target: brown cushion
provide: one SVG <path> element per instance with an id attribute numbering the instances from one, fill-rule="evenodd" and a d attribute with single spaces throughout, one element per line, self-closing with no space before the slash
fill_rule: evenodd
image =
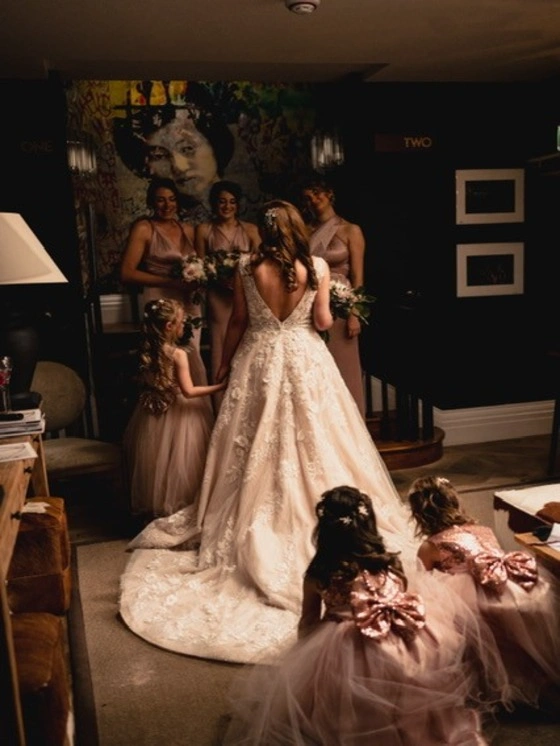
<path id="1" fill-rule="evenodd" d="M 17 672 L 27 746 L 64 746 L 69 712 L 69 688 L 64 653 L 63 623 L 61 618 L 47 613 L 24 613 L 12 615 L 11 619 Z"/>
<path id="2" fill-rule="evenodd" d="M 37 497 L 26 501 L 31 504 L 42 502 L 49 504 L 45 513 L 23 513 L 8 573 L 7 590 L 10 609 L 14 612 L 49 612 L 55 614 L 64 614 L 69 608 L 71 588 L 70 555 L 70 546 L 64 500 L 57 497 Z"/>

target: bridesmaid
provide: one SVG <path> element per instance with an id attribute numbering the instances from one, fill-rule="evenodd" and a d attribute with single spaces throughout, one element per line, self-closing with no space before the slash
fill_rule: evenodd
<path id="1" fill-rule="evenodd" d="M 241 187 L 236 182 L 223 180 L 212 184 L 209 195 L 209 201 L 213 216 L 212 221 L 200 223 L 195 230 L 195 249 L 200 256 L 209 256 L 216 252 L 231 252 L 236 250 L 243 253 L 256 249 L 261 242 L 256 224 L 239 219 L 240 204 L 243 196 Z M 233 300 L 232 281 L 220 285 L 216 283 L 207 290 L 207 309 L 211 350 L 211 377 L 213 382 L 221 362 L 223 345 L 228 324 L 231 315 Z M 219 406 L 223 395 L 221 391 L 214 399 L 215 407 Z"/>
<path id="2" fill-rule="evenodd" d="M 124 254 L 121 263 L 121 279 L 123 283 L 139 286 L 143 289 L 142 299 L 143 303 L 161 298 L 171 298 L 181 302 L 187 315 L 200 317 L 202 312 L 199 304 L 193 302 L 192 296 L 196 288 L 173 276 L 173 269 L 182 259 L 195 254 L 194 241 L 194 226 L 188 222 L 180 221 L 177 216 L 180 196 L 174 181 L 166 178 L 155 178 L 150 181 L 146 197 L 146 204 L 153 215 L 137 219 L 131 226 Z M 198 351 L 200 347 L 200 329 L 197 329 L 191 343 Z"/>
<path id="3" fill-rule="evenodd" d="M 131 226 L 124 254 L 121 263 L 121 279 L 123 283 L 143 287 L 143 303 L 165 298 L 178 300 L 188 316 L 201 317 L 201 305 L 193 302 L 192 295 L 196 288 L 173 276 L 173 269 L 178 262 L 190 255 L 194 255 L 194 227 L 189 223 L 178 220 L 179 193 L 173 179 L 154 178 L 148 186 L 146 203 L 153 215 L 137 219 Z M 200 329 L 196 329 L 193 338 L 184 346 L 188 354 L 191 373 L 194 385 L 207 385 L 206 369 L 200 354 Z M 207 398 L 205 405 L 212 409 L 211 401 Z"/>
<path id="4" fill-rule="evenodd" d="M 329 265 L 332 279 L 354 288 L 364 285 L 364 265 L 365 239 L 361 228 L 337 215 L 334 209 L 335 196 L 332 188 L 323 179 L 315 178 L 304 183 L 302 187 L 303 206 L 311 216 L 309 237 L 312 255 L 323 257 Z M 361 330 L 361 324 L 357 317 L 352 315 L 347 319 L 336 319 L 329 333 L 328 347 L 338 366 L 345 383 L 352 394 L 361 413 L 365 418 L 365 401 L 363 376 L 360 360 L 358 336 Z"/>

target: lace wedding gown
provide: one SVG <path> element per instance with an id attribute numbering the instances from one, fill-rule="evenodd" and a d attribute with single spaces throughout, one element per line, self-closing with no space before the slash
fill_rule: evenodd
<path id="1" fill-rule="evenodd" d="M 121 578 L 120 615 L 131 630 L 152 643 L 180 653 L 235 662 L 272 662 L 295 641 L 302 596 L 303 574 L 313 554 L 312 533 L 316 523 L 314 508 L 324 490 L 343 485 L 355 486 L 370 496 L 388 548 L 402 551 L 402 560 L 414 566 L 417 544 L 410 519 L 330 352 L 312 324 L 312 307 L 316 292 L 308 288 L 289 317 L 280 322 L 262 300 L 252 279 L 248 257 L 242 256 L 239 265 L 248 307 L 249 324 L 233 360 L 227 389 L 212 435 L 198 504 L 151 523 L 129 545 L 134 551 Z M 323 259 L 313 258 L 319 278 L 328 268 Z M 198 539 L 199 549 L 188 549 Z"/>

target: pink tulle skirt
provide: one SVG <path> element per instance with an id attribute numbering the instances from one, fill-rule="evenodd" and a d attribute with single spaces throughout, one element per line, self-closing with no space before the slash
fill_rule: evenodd
<path id="1" fill-rule="evenodd" d="M 224 744 L 353 746 L 435 746 L 448 745 L 475 746 L 486 743 L 481 731 L 480 713 L 492 708 L 492 703 L 507 699 L 507 680 L 492 637 L 462 605 L 461 601 L 436 588 L 430 597 L 430 580 L 422 593 L 426 603 L 428 623 L 410 644 L 394 633 L 380 641 L 366 638 L 356 627 L 352 619 L 321 622 L 311 634 L 299 641 L 276 667 L 258 666 L 242 674 L 231 689 L 232 715 Z"/>
<path id="2" fill-rule="evenodd" d="M 448 574 L 434 571 L 435 576 L 451 590 L 460 595 L 470 607 L 486 621 L 494 635 L 507 671 L 515 700 L 537 706 L 541 695 L 550 687 L 560 686 L 560 585 L 559 580 L 540 565 L 538 583 L 528 592 L 515 582 L 508 580 L 504 589 L 500 595 L 486 591 L 474 581 L 469 573 Z"/>

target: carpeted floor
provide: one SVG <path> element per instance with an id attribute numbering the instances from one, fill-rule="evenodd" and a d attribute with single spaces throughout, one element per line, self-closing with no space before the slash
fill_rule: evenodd
<path id="1" fill-rule="evenodd" d="M 75 566 L 75 594 L 69 618 L 70 644 L 73 666 L 76 731 L 76 746 L 218 746 L 227 710 L 227 693 L 238 665 L 181 656 L 155 647 L 134 635 L 117 617 L 118 581 L 127 560 L 126 542 L 133 528 L 111 507 L 110 498 L 105 493 L 88 502 L 84 491 L 79 500 L 67 497 L 67 503 Z M 449 447 L 438 462 L 423 467 L 395 471 L 392 475 L 401 494 L 405 493 L 411 481 L 420 474 L 435 473 L 449 478 L 460 489 L 466 506 L 481 522 L 493 525 L 493 493 L 496 488 L 517 487 L 552 480 L 546 474 L 548 438 L 536 437 L 470 446 Z M 518 711 L 487 725 L 487 736 L 492 746 L 555 746 L 560 742 L 560 724 L 538 712 Z"/>

